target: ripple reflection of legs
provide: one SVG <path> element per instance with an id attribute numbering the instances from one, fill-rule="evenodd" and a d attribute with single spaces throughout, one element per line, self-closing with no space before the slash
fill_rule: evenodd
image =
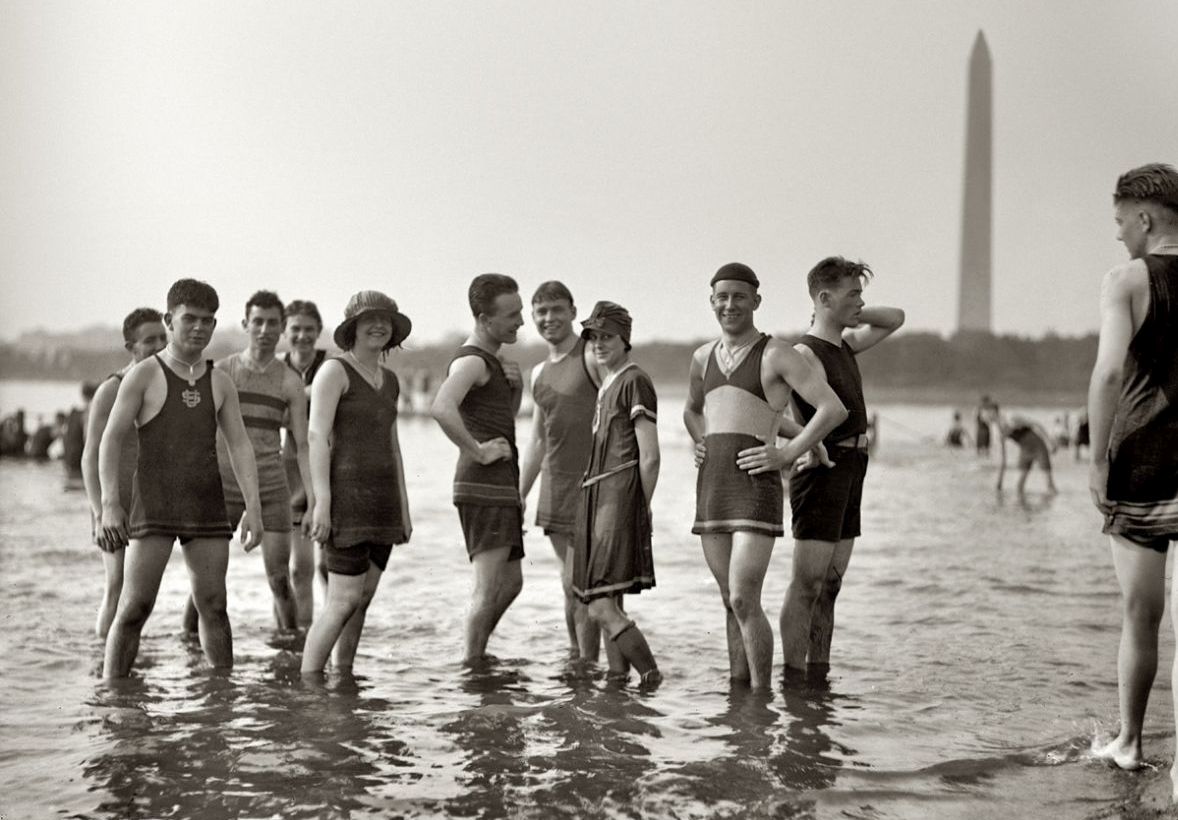
<path id="1" fill-rule="evenodd" d="M 1118 682 L 1120 729 L 1117 738 L 1102 747 L 1093 749 L 1093 755 L 1126 770 L 1136 770 L 1142 766 L 1142 728 L 1149 695 L 1156 671 L 1158 631 L 1164 607 L 1166 554 L 1134 543 L 1114 534 L 1110 538 L 1113 561 L 1122 596 L 1122 629 L 1118 657 Z"/>

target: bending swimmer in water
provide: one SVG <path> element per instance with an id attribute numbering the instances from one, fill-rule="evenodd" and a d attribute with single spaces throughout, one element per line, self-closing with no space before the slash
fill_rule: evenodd
<path id="1" fill-rule="evenodd" d="M 1051 440 L 1044 428 L 1037 422 L 1016 414 L 1004 419 L 995 403 L 985 411 L 988 423 L 995 425 L 1000 433 L 997 437 L 999 443 L 1000 463 L 996 488 L 1001 491 L 1006 467 L 1006 440 L 1009 439 L 1019 446 L 1017 493 L 1021 496 L 1025 491 L 1025 484 L 1032 466 L 1038 464 L 1045 473 L 1048 485 L 1048 493 L 1053 495 L 1058 492 L 1054 483 L 1050 459 Z"/>

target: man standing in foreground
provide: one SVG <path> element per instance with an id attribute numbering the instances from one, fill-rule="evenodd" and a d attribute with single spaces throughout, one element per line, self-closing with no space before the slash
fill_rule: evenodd
<path id="1" fill-rule="evenodd" d="M 783 486 L 778 471 L 815 446 L 848 415 L 830 387 L 794 348 L 757 330 L 753 317 L 761 302 L 757 275 L 742 263 L 723 265 L 712 278 L 710 303 L 722 330 L 720 340 L 702 345 L 693 355 L 689 376 L 689 395 L 683 419 L 694 442 L 704 445 L 698 472 L 696 518 L 692 532 L 701 536 L 705 559 L 717 582 L 725 609 L 731 678 L 761 689 L 770 687 L 773 649 L 772 629 L 761 605 L 761 592 L 776 537 L 783 535 Z M 792 440 L 780 451 L 775 445 L 792 387 L 817 409 L 804 428 L 789 424 Z"/>
<path id="2" fill-rule="evenodd" d="M 226 609 L 225 577 L 232 526 L 227 519 L 216 454 L 216 435 L 219 429 L 225 435 L 236 478 L 244 493 L 245 509 L 241 521 L 241 542 L 247 552 L 261 542 L 262 524 L 255 463 L 231 378 L 200 357 L 211 339 L 219 302 L 215 289 L 203 282 L 182 278 L 168 291 L 165 321 L 172 338 L 165 350 L 136 365 L 123 379 L 101 441 L 99 454 L 103 536 L 112 549 L 127 544 L 124 587 L 105 648 L 104 678 L 126 678 L 137 654 L 141 631 L 153 607 L 174 540 L 180 539 L 189 572 L 191 591 L 199 617 L 200 642 L 208 660 L 214 667 L 227 668 L 233 666 L 232 637 Z M 138 435 L 139 449 L 129 524 L 119 496 L 119 460 L 125 435 Z"/>
<path id="3" fill-rule="evenodd" d="M 485 659 L 487 642 L 497 623 L 522 589 L 521 559 L 524 555 L 518 460 L 514 425 L 523 390 L 518 365 L 501 360 L 500 347 L 516 342 L 518 329 L 523 325 L 521 300 L 515 280 L 500 274 L 482 274 L 473 279 L 467 295 L 476 324 L 473 331 L 451 360 L 449 371 L 434 400 L 430 413 L 460 450 L 452 492 L 475 576 L 471 605 L 466 626 L 465 662 L 472 665 Z"/>
<path id="4" fill-rule="evenodd" d="M 576 311 L 570 291 L 559 280 L 541 283 L 532 298 L 532 314 L 538 331 L 548 344 L 548 357 L 533 368 L 531 382 L 534 402 L 532 438 L 522 460 L 520 496 L 524 503 L 538 475 L 542 480 L 536 522 L 550 539 L 561 567 L 565 617 L 572 656 L 596 661 L 600 647 L 600 630 L 585 606 L 576 599 L 571 590 L 572 561 L 569 553 L 583 478 L 591 454 L 593 438 L 592 424 L 601 377 L 597 361 L 573 327 Z"/>
<path id="5" fill-rule="evenodd" d="M 807 284 L 814 307 L 814 323 L 795 348 L 825 379 L 850 415 L 823 441 L 833 466 L 793 471 L 789 479 L 794 543 L 793 575 L 785 597 L 780 623 L 786 670 L 805 670 L 807 664 L 828 665 L 835 603 L 860 527 L 861 494 L 868 461 L 868 418 L 856 355 L 874 346 L 904 324 L 904 311 L 891 307 L 865 308 L 861 290 L 872 273 L 868 265 L 836 256 L 823 259 L 808 273 Z M 795 389 L 793 399 L 798 422 L 809 423 L 817 410 Z"/>
<path id="6" fill-rule="evenodd" d="M 1142 767 L 1142 726 L 1156 669 L 1159 625 L 1164 611 L 1166 555 L 1170 542 L 1178 540 L 1178 171 L 1169 165 L 1153 164 L 1131 170 L 1118 179 L 1114 195 L 1117 236 L 1129 252 L 1130 261 L 1107 272 L 1102 283 L 1099 346 L 1087 396 L 1092 456 L 1088 481 L 1094 502 L 1104 515 L 1103 531 L 1109 535 L 1113 562 L 1124 603 L 1118 663 L 1120 730 L 1118 736 L 1095 753 L 1125 770 Z M 1178 798 L 1178 764 L 1171 768 L 1174 796 Z"/>

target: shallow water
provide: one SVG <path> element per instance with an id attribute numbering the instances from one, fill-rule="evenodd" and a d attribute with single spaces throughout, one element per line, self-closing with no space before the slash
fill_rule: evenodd
<path id="1" fill-rule="evenodd" d="M 1087 498 L 1084 467 L 1062 453 L 1056 459 L 1059 497 L 1043 496 L 1041 475 L 1032 474 L 1027 501 L 993 492 L 993 465 L 936 446 L 950 409 L 882 406 L 883 444 L 870 467 L 860 539 L 840 599 L 830 676 L 758 696 L 729 686 L 721 605 L 691 529 L 695 477 L 675 400 L 664 401 L 663 470 L 654 506 L 657 588 L 626 602 L 650 640 L 667 680 L 653 693 L 609 685 L 599 670 L 568 662 L 555 560 L 538 530 L 528 532 L 524 592 L 493 635 L 490 650 L 501 660 L 476 673 L 458 664 L 469 571 L 448 489 L 455 451 L 430 421 L 405 419 L 401 426 L 415 527 L 412 544 L 396 550 L 369 615 L 353 678 L 330 677 L 323 688 L 303 684 L 298 675 L 300 639 L 274 631 L 260 556 L 232 547 L 228 584 L 236 654 L 233 673 L 213 674 L 178 629 L 187 580 L 179 549 L 169 567 L 132 679 L 114 686 L 100 681 L 101 647 L 91 632 L 103 579 L 81 492 L 63 492 L 61 464 L 0 463 L 0 647 L 5 662 L 0 698 L 0 817 L 791 817 L 840 818 L 1116 816 L 1138 781 L 1087 759 L 1091 738 L 1116 729 L 1117 590 L 1098 519 Z M 1168 766 L 1173 732 L 1168 680 L 1159 679 L 1148 717 L 1151 762 Z M 763 599 L 774 625 L 789 573 L 792 544 L 783 539 L 775 551 Z M 1166 639 L 1160 669 L 1169 669 L 1173 641 Z"/>

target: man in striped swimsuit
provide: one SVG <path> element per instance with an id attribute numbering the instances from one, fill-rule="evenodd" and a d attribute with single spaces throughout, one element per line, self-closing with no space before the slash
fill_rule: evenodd
<path id="1" fill-rule="evenodd" d="M 761 589 L 776 537 L 783 535 L 783 490 L 779 470 L 818 444 L 847 414 L 828 384 L 787 344 L 760 332 L 754 325 L 754 314 L 761 302 L 756 274 L 740 262 L 723 265 L 711 279 L 711 305 L 722 330 L 720 340 L 700 346 L 693 355 L 689 376 L 689 397 L 683 414 L 686 428 L 698 447 L 697 512 L 692 532 L 701 536 L 705 558 L 717 582 L 725 609 L 731 679 L 763 689 L 770 685 L 773 648 L 773 633 L 761 604 Z M 782 419 L 792 389 L 800 392 L 819 409 L 804 428 Z M 783 448 L 776 447 L 779 430 L 793 437 Z"/>
<path id="2" fill-rule="evenodd" d="M 230 534 L 216 458 L 216 436 L 219 429 L 225 437 L 233 468 L 245 499 L 240 541 L 247 552 L 261 542 L 262 526 L 256 467 L 232 380 L 201 357 L 214 329 L 219 299 L 211 285 L 183 278 L 169 289 L 165 319 L 172 340 L 162 352 L 134 366 L 123 379 L 100 444 L 99 463 L 102 504 L 102 536 L 112 548 L 127 544 L 124 587 L 106 643 L 104 678 L 127 677 L 138 651 L 140 633 L 151 611 L 175 540 L 180 540 L 188 567 L 193 597 L 199 617 L 200 641 L 210 664 L 226 669 L 233 664 L 232 637 L 226 606 L 225 580 Z M 138 461 L 129 523 L 119 495 L 119 460 L 125 435 L 138 435 Z"/>
<path id="3" fill-rule="evenodd" d="M 215 367 L 229 374 L 237 390 L 242 416 L 255 455 L 264 532 L 262 547 L 264 566 L 274 603 L 273 610 L 279 629 L 296 629 L 299 621 L 289 570 L 291 543 L 291 496 L 281 449 L 280 431 L 285 419 L 289 419 L 289 430 L 296 450 L 298 469 L 307 493 L 309 509 L 315 505 L 310 480 L 307 439 L 307 398 L 301 378 L 275 354 L 283 328 L 284 306 L 275 293 L 263 290 L 254 293 L 246 303 L 242 326 L 249 338 L 246 350 L 217 361 Z M 219 464 L 229 523 L 234 525 L 239 521 L 245 505 L 226 452 L 223 436 L 218 436 Z"/>

